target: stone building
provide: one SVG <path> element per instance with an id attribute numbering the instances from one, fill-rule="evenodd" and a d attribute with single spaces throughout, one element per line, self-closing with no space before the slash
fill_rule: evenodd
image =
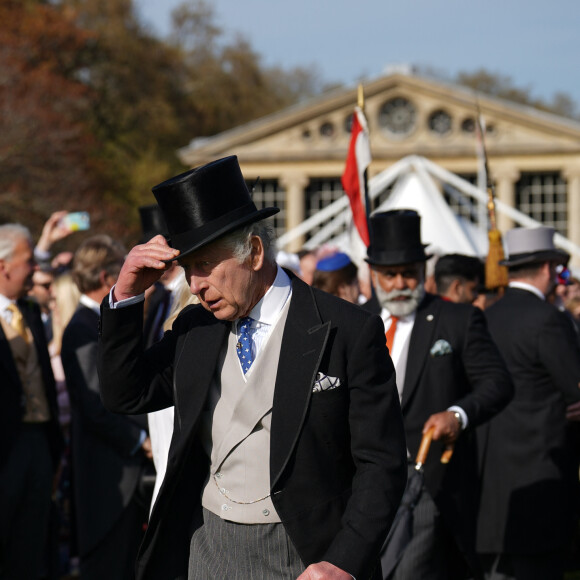
<path id="1" fill-rule="evenodd" d="M 486 144 L 490 172 L 498 199 L 545 224 L 554 226 L 559 233 L 580 246 L 580 123 L 507 101 L 476 94 L 469 89 L 411 75 L 397 73 L 364 83 L 365 111 L 369 127 L 373 160 L 368 174 L 372 177 L 407 155 L 420 155 L 475 184 L 478 167 L 476 148 L 476 119 L 478 106 L 486 125 Z M 279 234 L 293 227 L 343 195 L 340 179 L 345 164 L 352 113 L 357 101 L 357 87 L 336 91 L 209 138 L 196 139 L 178 152 L 182 162 L 192 167 L 226 155 L 236 154 L 250 186 L 259 177 L 254 196 L 257 206 L 276 204 L 281 210 L 275 222 Z M 504 233 L 514 223 L 501 213 L 497 216 L 499 229 Z M 286 250 L 296 251 L 300 244 L 295 241 Z"/>

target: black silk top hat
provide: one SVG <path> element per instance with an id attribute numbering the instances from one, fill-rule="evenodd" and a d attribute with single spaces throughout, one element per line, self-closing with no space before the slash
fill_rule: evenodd
<path id="1" fill-rule="evenodd" d="M 152 204 L 150 205 L 138 207 L 141 221 L 142 229 L 141 243 L 145 243 L 157 235 L 167 236 L 167 228 L 161 210 L 157 204 Z"/>
<path id="2" fill-rule="evenodd" d="M 169 244 L 180 251 L 181 257 L 198 249 L 222 236 L 242 227 L 269 217 L 277 213 L 280 209 L 273 207 L 258 210 L 252 200 L 239 166 L 237 156 L 229 156 L 191 170 L 163 182 L 152 189 L 167 224 Z"/>
<path id="3" fill-rule="evenodd" d="M 368 248 L 366 261 L 371 265 L 384 266 L 391 266 L 425 261 L 432 256 L 425 253 L 425 248 L 428 244 L 421 244 L 420 227 L 420 216 L 416 211 L 407 209 L 400 209 L 372 214 L 370 218 L 370 244 Z"/>
<path id="4" fill-rule="evenodd" d="M 553 238 L 555 232 L 554 228 L 546 226 L 531 228 L 516 228 L 508 231 L 505 237 L 507 258 L 499 262 L 500 265 L 511 267 L 515 267 L 535 263 L 547 261 L 557 261 L 563 264 L 567 263 L 570 257 L 568 253 L 554 246 Z"/>

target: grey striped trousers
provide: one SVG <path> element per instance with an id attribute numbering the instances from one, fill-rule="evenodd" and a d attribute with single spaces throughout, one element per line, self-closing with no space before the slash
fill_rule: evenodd
<path id="1" fill-rule="evenodd" d="M 306 569 L 281 523 L 246 525 L 224 520 L 203 508 L 204 524 L 194 532 L 191 542 L 189 563 L 188 580 L 213 580 L 217 579 L 232 580 L 294 580 Z"/>

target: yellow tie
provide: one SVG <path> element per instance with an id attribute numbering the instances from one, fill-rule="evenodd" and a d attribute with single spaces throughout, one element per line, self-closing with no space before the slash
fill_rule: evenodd
<path id="1" fill-rule="evenodd" d="M 14 304 L 11 304 L 6 307 L 12 314 L 10 325 L 27 343 L 28 341 L 28 335 L 26 330 L 26 326 L 22 315 L 18 307 Z"/>

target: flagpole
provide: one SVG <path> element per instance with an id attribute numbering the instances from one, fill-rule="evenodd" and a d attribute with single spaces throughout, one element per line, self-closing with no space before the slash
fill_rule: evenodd
<path id="1" fill-rule="evenodd" d="M 371 223 L 370 219 L 371 209 L 371 204 L 368 186 L 368 168 L 365 168 L 363 175 L 364 198 L 365 204 L 365 212 L 369 239 L 371 239 Z M 365 105 L 363 84 L 359 83 L 358 87 L 357 104 L 365 117 Z M 371 296 L 370 298 L 374 298 L 376 294 L 373 283 L 371 270 L 368 266 L 368 283 L 370 288 Z M 368 129 L 368 121 L 367 123 L 367 127 L 369 139 L 369 148 L 370 146 L 370 129 Z"/>
<path id="2" fill-rule="evenodd" d="M 479 132 L 485 172 L 488 197 L 487 207 L 489 219 L 488 239 L 489 243 L 488 253 L 485 264 L 485 285 L 488 290 L 497 291 L 501 297 L 508 282 L 508 274 L 507 267 L 499 265 L 499 262 L 504 259 L 504 253 L 501 233 L 497 227 L 496 217 L 495 198 L 494 186 L 489 173 L 488 160 L 485 144 L 485 138 L 482 120 L 478 102 L 476 102 L 477 114 L 477 128 Z"/>
<path id="3" fill-rule="evenodd" d="M 366 167 L 363 174 L 364 197 L 365 203 L 365 209 L 367 225 L 368 230 L 370 235 L 371 224 L 370 221 L 371 207 L 371 203 L 368 188 L 368 170 Z M 358 87 L 357 104 L 364 116 L 365 110 L 364 92 L 362 83 L 359 83 Z M 370 143 L 370 129 L 369 131 L 369 145 Z"/>

